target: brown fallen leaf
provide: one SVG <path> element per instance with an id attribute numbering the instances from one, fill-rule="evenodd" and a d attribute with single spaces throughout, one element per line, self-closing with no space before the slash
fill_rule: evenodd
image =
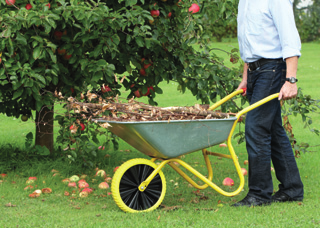
<path id="1" fill-rule="evenodd" d="M 105 205 L 101 207 L 103 208 L 101 209 L 106 209 L 107 207 L 107 205 Z"/>
<path id="2" fill-rule="evenodd" d="M 177 206 L 165 207 L 161 210 L 166 211 L 171 211 L 176 210 L 180 208 L 182 208 L 182 206 L 178 206 L 180 205 Z"/>
<path id="3" fill-rule="evenodd" d="M 199 211 L 201 210 L 206 211 L 212 211 L 215 209 L 211 208 L 199 208 L 201 209 L 197 208 L 194 210 Z"/>
<path id="4" fill-rule="evenodd" d="M 15 205 L 10 202 L 4 206 L 9 207 L 16 207 L 16 205 Z"/>
<path id="5" fill-rule="evenodd" d="M 160 220 L 160 216 L 161 218 L 160 214 L 157 218 L 157 220 Z"/>
<path id="6" fill-rule="evenodd" d="M 209 197 L 202 195 L 204 196 L 202 196 L 198 199 L 202 200 L 206 200 L 205 201 L 209 199 Z"/>
<path id="7" fill-rule="evenodd" d="M 197 204 L 199 203 L 199 199 L 197 197 L 193 199 L 189 202 Z"/>
<path id="8" fill-rule="evenodd" d="M 97 214 L 96 217 L 100 217 L 101 215 L 102 214 Z"/>

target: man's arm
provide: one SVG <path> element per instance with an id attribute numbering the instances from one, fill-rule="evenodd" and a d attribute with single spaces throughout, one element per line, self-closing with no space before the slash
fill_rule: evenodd
<path id="1" fill-rule="evenodd" d="M 287 100 L 293 98 L 297 96 L 297 87 L 296 83 L 293 83 L 293 84 L 287 81 L 286 81 L 282 88 L 281 88 L 279 96 L 279 100 L 284 99 L 282 100 Z M 286 62 L 287 68 L 286 77 L 288 78 L 293 77 L 297 78 L 296 77 L 298 62 L 298 58 L 299 57 L 296 56 L 292 57 L 286 58 Z"/>

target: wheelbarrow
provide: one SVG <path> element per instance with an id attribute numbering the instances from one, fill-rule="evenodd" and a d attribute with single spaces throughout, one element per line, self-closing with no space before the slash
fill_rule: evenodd
<path id="1" fill-rule="evenodd" d="M 240 117 L 251 110 L 273 99 L 278 97 L 278 93 L 269 96 L 245 108 L 234 117 L 223 119 L 186 120 L 160 121 L 124 122 L 99 119 L 98 122 L 107 122 L 111 125 L 108 129 L 113 133 L 141 152 L 151 157 L 151 160 L 139 158 L 130 160 L 122 164 L 115 173 L 112 180 L 111 188 L 113 199 L 120 209 L 126 212 L 145 212 L 154 210 L 160 205 L 164 198 L 166 191 L 166 182 L 165 177 L 161 169 L 167 164 L 169 165 L 179 174 L 194 187 L 201 190 L 205 189 L 209 186 L 224 196 L 234 196 L 240 193 L 244 186 L 244 179 L 239 162 L 231 142 L 232 136 Z M 240 181 L 239 187 L 233 192 L 227 192 L 212 182 L 213 174 L 213 170 L 209 159 L 209 155 L 232 159 L 239 177 Z M 203 175 L 178 157 L 193 152 L 201 150 L 207 167 L 208 173 L 207 177 Z M 220 144 L 226 140 L 230 155 L 207 151 L 207 148 Z M 213 110 L 236 95 L 244 93 L 246 89 L 241 89 L 232 93 L 210 107 L 209 110 Z M 200 186 L 175 164 L 179 164 L 198 178 L 205 183 Z M 156 160 L 161 160 L 160 165 L 155 163 Z"/>

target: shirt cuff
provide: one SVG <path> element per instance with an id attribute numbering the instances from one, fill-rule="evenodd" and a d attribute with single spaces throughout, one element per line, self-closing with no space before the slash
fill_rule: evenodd
<path id="1" fill-rule="evenodd" d="M 282 52 L 283 54 L 283 59 L 285 60 L 287 58 L 291 57 L 298 56 L 298 59 L 301 55 L 301 54 L 300 50 L 298 50 L 294 48 L 287 47 L 285 48 L 284 48 Z"/>

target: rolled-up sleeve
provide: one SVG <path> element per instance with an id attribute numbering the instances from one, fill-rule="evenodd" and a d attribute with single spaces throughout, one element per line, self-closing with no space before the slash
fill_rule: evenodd
<path id="1" fill-rule="evenodd" d="M 269 9 L 271 13 L 276 27 L 278 31 L 280 41 L 282 49 L 283 59 L 290 57 L 296 56 L 301 57 L 301 43 L 299 34 L 296 26 L 294 17 L 292 1 L 290 0 L 269 0 Z"/>

